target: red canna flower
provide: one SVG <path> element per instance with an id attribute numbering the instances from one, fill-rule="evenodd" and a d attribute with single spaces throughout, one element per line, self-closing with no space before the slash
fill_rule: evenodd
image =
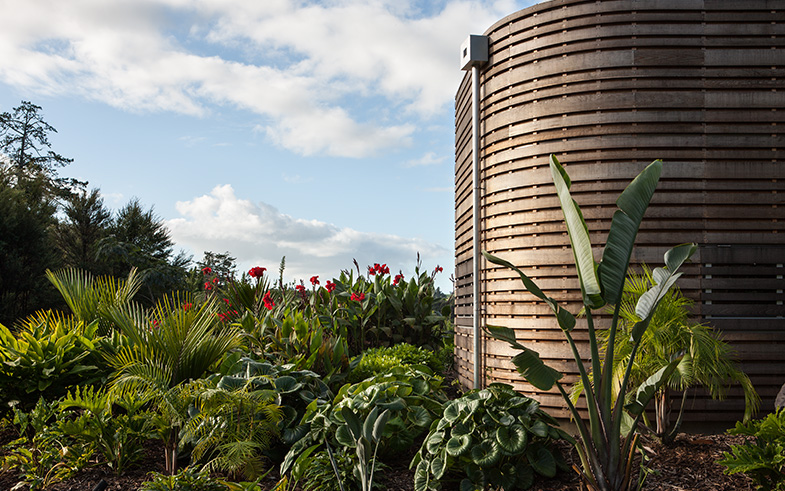
<path id="1" fill-rule="evenodd" d="M 336 287 L 336 285 L 329 280 L 327 280 L 325 287 L 328 292 L 332 292 Z"/>
<path id="2" fill-rule="evenodd" d="M 363 301 L 365 298 L 365 294 L 361 292 L 362 293 L 352 293 L 351 298 L 351 300 L 356 301 Z"/>
<path id="3" fill-rule="evenodd" d="M 253 278 L 261 278 L 266 270 L 266 268 L 260 267 L 257 266 L 252 268 L 248 271 L 248 275 Z"/>
<path id="4" fill-rule="evenodd" d="M 204 275 L 208 275 L 208 274 L 212 273 L 212 269 L 209 267 L 205 267 L 201 270 Z"/>
<path id="5" fill-rule="evenodd" d="M 214 284 L 218 284 L 219 282 L 219 281 L 218 277 L 214 277 L 212 280 L 213 285 Z"/>
<path id="6" fill-rule="evenodd" d="M 299 293 L 304 293 L 305 291 L 305 286 L 301 284 L 295 286 L 296 291 L 301 292 Z"/>
<path id="7" fill-rule="evenodd" d="M 385 264 L 375 263 L 373 267 L 369 266 L 368 271 L 369 275 L 375 275 L 377 274 L 382 275 L 390 273 L 389 267 Z"/>
<path id="8" fill-rule="evenodd" d="M 442 272 L 443 270 L 443 268 L 437 265 L 435 269 L 434 270 L 434 274 L 439 273 L 437 272 Z"/>
<path id="9" fill-rule="evenodd" d="M 183 310 L 186 311 L 190 310 L 193 306 L 193 304 L 189 302 L 183 304 L 182 307 Z"/>
<path id="10" fill-rule="evenodd" d="M 212 288 L 212 286 L 210 282 L 208 281 L 204 283 L 205 290 L 211 290 Z"/>
<path id="11" fill-rule="evenodd" d="M 231 305 L 229 299 L 227 298 L 223 298 L 223 299 L 227 305 Z"/>
<path id="12" fill-rule="evenodd" d="M 268 310 L 272 310 L 275 305 L 271 297 L 271 295 L 270 291 L 267 291 L 263 297 L 263 302 L 265 306 Z"/>
<path id="13" fill-rule="evenodd" d="M 318 275 L 316 276 L 312 276 L 310 279 L 311 284 L 314 286 L 319 285 L 320 283 L 318 279 Z"/>
<path id="14" fill-rule="evenodd" d="M 404 279 L 404 275 L 402 274 L 397 274 L 394 278 L 393 285 L 397 285 L 400 281 Z"/>

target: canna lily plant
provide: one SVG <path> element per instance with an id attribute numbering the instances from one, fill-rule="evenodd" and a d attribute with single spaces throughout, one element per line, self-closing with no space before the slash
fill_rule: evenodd
<path id="1" fill-rule="evenodd" d="M 613 360 L 626 274 L 638 229 L 660 177 L 663 162 L 657 160 L 645 168 L 627 187 L 616 201 L 618 209 L 614 214 L 601 262 L 597 263 L 593 255 L 587 226 L 579 207 L 570 194 L 571 181 L 561 163 L 552 155 L 550 159 L 550 168 L 566 223 L 581 289 L 590 347 L 590 372 L 584 364 L 571 333 L 576 324 L 576 317 L 547 295 L 522 271 L 507 261 L 483 251 L 488 261 L 511 269 L 518 273 L 525 288 L 551 308 L 571 348 L 582 381 L 588 414 L 588 422 L 584 421 L 560 381 L 562 374 L 542 361 L 537 352 L 517 343 L 514 330 L 504 327 L 486 326 L 490 335 L 511 345 L 520 352 L 511 360 L 527 382 L 541 390 L 549 390 L 555 385 L 562 395 L 580 433 L 575 445 L 582 463 L 581 476 L 588 489 L 599 491 L 627 491 L 640 489 L 642 478 L 632 481 L 632 465 L 638 437 L 634 431 L 649 402 L 677 367 L 684 354 L 679 354 L 639 386 L 634 396 L 614 398 Z M 635 309 L 640 321 L 636 322 L 630 332 L 632 348 L 629 363 L 619 386 L 620 393 L 627 393 L 630 381 L 630 369 L 640 346 L 642 337 L 653 317 L 658 305 L 680 276 L 678 269 L 697 249 L 697 244 L 682 244 L 665 252 L 665 266 L 653 271 L 653 286 L 640 297 Z M 613 315 L 608 334 L 604 361 L 600 357 L 599 343 L 592 312 L 613 305 Z"/>

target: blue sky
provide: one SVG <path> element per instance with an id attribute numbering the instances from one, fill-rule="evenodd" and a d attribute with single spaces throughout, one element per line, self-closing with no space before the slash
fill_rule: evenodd
<path id="1" fill-rule="evenodd" d="M 418 251 L 426 268 L 445 267 L 437 282 L 444 291 L 452 290 L 454 222 L 453 199 L 453 99 L 460 79 L 459 46 L 469 33 L 482 33 L 500 18 L 537 2 L 530 0 L 375 0 L 297 1 L 279 0 L 0 0 L 0 111 L 8 111 L 25 99 L 42 106 L 45 119 L 59 131 L 50 139 L 55 151 L 74 160 L 61 174 L 89 181 L 89 187 L 100 187 L 106 205 L 114 211 L 136 196 L 165 220 L 178 246 L 200 259 L 204 250 L 232 253 L 241 271 L 259 265 L 275 271 L 282 256 L 287 256 L 286 279 L 329 278 L 352 266 L 352 257 L 362 265 L 386 262 L 392 271 L 411 274 Z"/>

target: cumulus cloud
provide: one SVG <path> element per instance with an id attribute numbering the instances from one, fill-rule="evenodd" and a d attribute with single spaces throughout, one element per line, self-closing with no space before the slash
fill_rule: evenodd
<path id="1" fill-rule="evenodd" d="M 260 3 L 243 0 L 71 0 L 67 2 L 27 0 L 5 9 L 0 19 L 0 82 L 42 93 L 77 95 L 134 112 L 169 111 L 204 117 L 215 104 L 245 109 L 259 115 L 264 133 L 282 147 L 304 155 L 323 154 L 350 157 L 370 156 L 386 149 L 408 145 L 418 128 L 407 119 L 411 114 L 424 119 L 449 106 L 460 74 L 457 68 L 458 45 L 469 32 L 480 32 L 495 20 L 521 6 L 510 0 L 451 0 L 437 4 L 408 0 L 328 0 L 322 1 L 266 0 Z M 381 104 L 394 109 L 385 115 L 376 110 Z"/>
<path id="2" fill-rule="evenodd" d="M 166 221 L 176 243 L 192 250 L 199 259 L 203 251 L 228 252 L 237 257 L 242 270 L 258 264 L 273 270 L 284 255 L 287 263 L 286 280 L 306 279 L 315 274 L 331 277 L 335 276 L 343 269 L 350 269 L 354 258 L 363 266 L 376 262 L 385 262 L 394 270 L 412 267 L 418 252 L 425 261 L 436 261 L 451 257 L 451 252 L 443 247 L 418 239 L 385 234 L 371 234 L 319 221 L 296 218 L 282 213 L 270 204 L 238 198 L 230 185 L 215 186 L 211 192 L 188 201 L 177 202 L 176 207 L 181 217 Z"/>

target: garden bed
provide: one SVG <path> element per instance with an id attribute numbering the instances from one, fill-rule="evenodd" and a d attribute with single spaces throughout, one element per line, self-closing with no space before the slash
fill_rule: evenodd
<path id="1" fill-rule="evenodd" d="M 658 444 L 646 445 L 653 453 L 649 466 L 653 473 L 648 477 L 646 489 L 663 490 L 717 491 L 722 490 L 753 491 L 754 487 L 751 480 L 743 474 L 729 476 L 722 473 L 723 467 L 716 463 L 724 451 L 729 451 L 731 445 L 744 443 L 745 436 L 681 434 L 670 448 Z M 82 471 L 73 477 L 50 487 L 50 491 L 90 491 L 103 479 L 109 484 L 105 491 L 134 491 L 148 478 L 148 473 L 152 471 L 163 472 L 162 453 L 159 442 L 150 440 L 147 444 L 143 460 L 122 476 L 115 476 L 112 470 L 105 466 L 93 467 Z M 413 471 L 408 470 L 408 459 L 402 458 L 399 462 L 390 462 L 390 469 L 382 476 L 385 489 L 389 491 L 413 491 Z M 532 489 L 540 491 L 576 491 L 580 486 L 576 473 L 562 472 L 552 479 L 537 481 Z M 10 490 L 18 481 L 17 476 L 10 473 L 0 474 L 0 490 Z M 573 456 L 569 445 L 561 444 L 568 462 L 573 462 Z M 275 479 L 271 478 L 264 489 L 270 490 L 274 487 Z M 14 436 L 9 433 L 2 433 L 3 444 Z"/>

